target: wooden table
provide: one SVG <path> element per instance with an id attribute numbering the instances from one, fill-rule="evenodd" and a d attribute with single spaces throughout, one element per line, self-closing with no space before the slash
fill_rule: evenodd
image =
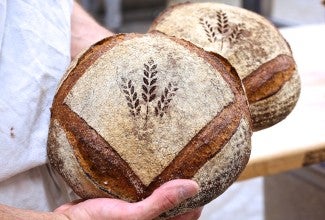
<path id="1" fill-rule="evenodd" d="M 250 159 L 246 168 L 238 180 L 242 180 L 254 177 L 274 174 L 309 165 L 325 161 L 325 24 L 282 29 L 281 32 L 289 43 L 293 51 L 293 54 L 298 66 L 298 71 L 301 77 L 302 87 L 300 98 L 294 110 L 285 120 L 270 128 L 254 133 L 252 139 L 252 151 Z"/>

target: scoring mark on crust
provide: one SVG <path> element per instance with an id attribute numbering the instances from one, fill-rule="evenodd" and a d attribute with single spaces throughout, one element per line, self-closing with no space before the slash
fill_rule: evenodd
<path id="1" fill-rule="evenodd" d="M 181 178 L 181 179 L 192 178 L 201 167 L 210 159 L 220 152 L 220 151 L 233 135 L 236 131 L 240 122 L 240 117 L 237 116 L 242 114 L 236 101 L 231 103 L 227 106 L 208 124 L 187 144 L 169 165 L 164 169 L 162 173 L 153 180 L 148 187 L 147 192 L 152 193 L 154 189 L 155 189 L 164 183 L 172 179 L 176 179 Z"/>
<path id="2" fill-rule="evenodd" d="M 89 126 L 86 121 L 70 109 L 67 105 L 63 104 L 53 111 L 53 117 L 56 118 L 66 132 L 68 140 L 74 152 L 76 160 L 78 161 L 80 167 L 92 182 L 101 190 L 106 189 L 105 192 L 110 192 L 110 194 L 119 195 L 125 195 L 130 201 L 137 201 L 142 198 L 145 188 L 142 182 L 130 167 L 96 130 Z M 101 184 L 105 182 L 110 182 L 110 185 Z M 65 117 L 70 118 L 67 121 Z"/>

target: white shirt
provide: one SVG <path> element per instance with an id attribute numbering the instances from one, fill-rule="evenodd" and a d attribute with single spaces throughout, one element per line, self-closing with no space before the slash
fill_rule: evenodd
<path id="1" fill-rule="evenodd" d="M 34 201 L 36 209 L 44 209 L 49 206 L 36 204 L 38 203 L 43 203 L 41 194 L 47 193 L 44 187 L 44 176 L 51 177 L 44 165 L 46 161 L 46 148 L 51 105 L 58 83 L 70 62 L 70 22 L 72 7 L 72 0 L 0 0 L 0 202 L 22 208 L 34 207 L 34 204 L 27 204 L 29 201 L 19 201 L 19 197 L 24 194 L 27 200 Z M 25 195 L 29 191 L 33 191 L 29 195 Z"/>

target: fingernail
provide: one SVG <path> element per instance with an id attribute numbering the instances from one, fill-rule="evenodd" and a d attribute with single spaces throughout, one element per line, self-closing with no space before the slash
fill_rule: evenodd
<path id="1" fill-rule="evenodd" d="M 179 190 L 179 198 L 182 200 L 184 200 L 194 196 L 199 192 L 199 188 L 198 184 L 194 181 L 189 181 L 189 183 L 182 185 Z"/>

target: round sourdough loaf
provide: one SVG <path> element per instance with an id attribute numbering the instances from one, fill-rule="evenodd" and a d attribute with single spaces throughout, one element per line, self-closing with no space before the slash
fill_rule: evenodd
<path id="1" fill-rule="evenodd" d="M 218 53 L 227 59 L 235 68 L 243 82 L 247 95 L 251 110 L 254 131 L 260 130 L 271 126 L 284 119 L 293 109 L 298 99 L 300 91 L 300 79 L 296 70 L 296 65 L 289 46 L 285 40 L 278 31 L 268 20 L 257 14 L 241 8 L 215 3 L 186 3 L 173 6 L 165 10 L 153 23 L 150 30 L 158 30 L 168 35 L 187 40 L 208 51 Z"/>
<path id="2" fill-rule="evenodd" d="M 91 47 L 74 62 L 63 79 L 54 99 L 51 111 L 51 120 L 48 143 L 48 153 L 50 164 L 58 171 L 77 194 L 84 198 L 109 197 L 121 199 L 131 202 L 139 201 L 152 193 L 157 187 L 172 179 L 184 178 L 196 180 L 200 187 L 200 193 L 195 197 L 188 200 L 175 209 L 166 213 L 161 217 L 169 217 L 203 205 L 220 195 L 236 179 L 247 163 L 250 153 L 251 124 L 247 100 L 240 79 L 227 61 L 216 57 L 188 42 L 159 33 L 143 34 L 121 34 L 102 40 Z"/>

